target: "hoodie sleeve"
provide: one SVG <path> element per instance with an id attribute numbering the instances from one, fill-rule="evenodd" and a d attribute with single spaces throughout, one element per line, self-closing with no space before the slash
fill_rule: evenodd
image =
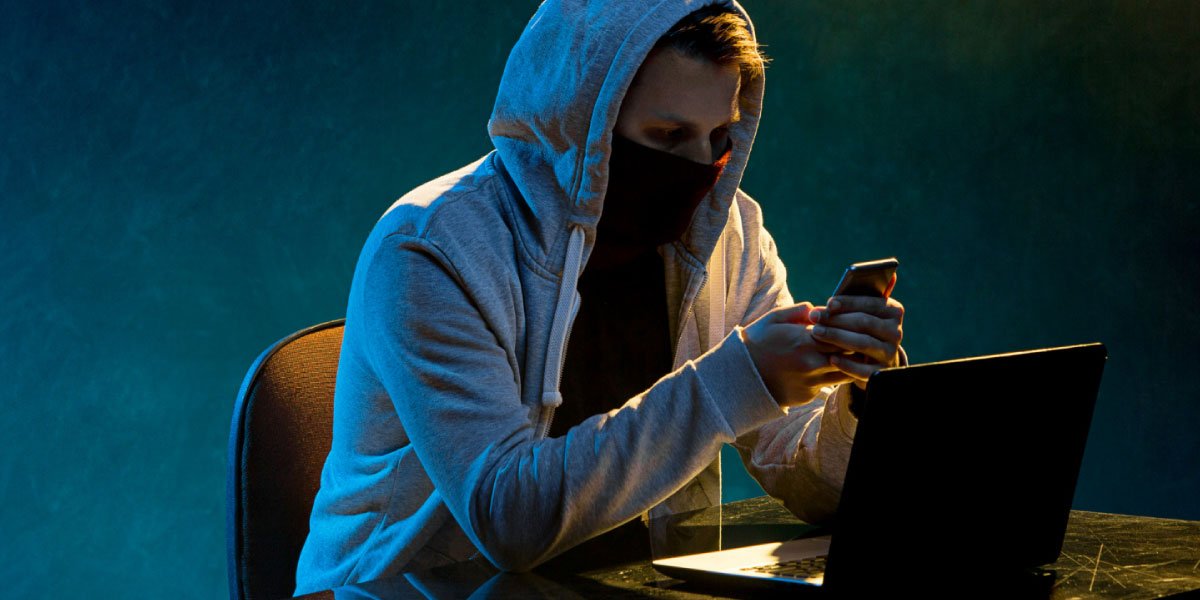
<path id="1" fill-rule="evenodd" d="M 825 387 L 810 403 L 790 409 L 784 416 L 738 438 L 735 445 L 747 469 L 767 493 L 782 500 L 792 512 L 805 521 L 819 523 L 828 519 L 836 509 L 857 421 L 848 409 L 850 398 L 848 385 Z M 762 225 L 760 213 L 755 209 L 752 219 L 746 219 L 747 240 L 757 239 L 758 244 L 748 244 L 748 250 L 758 250 L 758 261 L 750 260 L 750 264 L 758 263 L 760 270 L 748 310 L 740 322 L 750 323 L 772 309 L 795 303 L 786 285 L 786 269 L 779 257 L 774 240 Z"/>
<path id="2" fill-rule="evenodd" d="M 467 284 L 444 253 L 427 239 L 397 234 L 387 237 L 368 267 L 361 307 L 368 360 L 391 399 L 410 442 L 442 501 L 477 548 L 499 569 L 524 571 L 583 541 L 630 520 L 679 489 L 716 458 L 720 447 L 784 414 L 762 390 L 748 353 L 737 334 L 676 370 L 616 410 L 587 419 L 560 438 L 537 439 L 533 409 L 521 403 L 518 369 L 496 333 L 513 324 L 490 322 L 479 309 L 477 294 L 494 293 Z"/>

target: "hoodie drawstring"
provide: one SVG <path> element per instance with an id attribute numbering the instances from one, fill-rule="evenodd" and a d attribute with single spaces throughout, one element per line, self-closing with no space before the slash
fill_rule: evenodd
<path id="1" fill-rule="evenodd" d="M 549 432 L 555 409 L 562 404 L 563 400 L 560 389 L 566 354 L 572 326 L 580 306 L 580 299 L 576 288 L 581 274 L 585 235 L 581 225 L 572 225 L 551 328 L 542 387 L 541 403 L 543 410 L 541 414 L 537 439 L 545 438 Z M 725 320 L 725 269 L 724 236 L 720 236 L 712 253 L 707 276 L 707 283 L 710 287 L 708 301 L 709 316 L 708 320 L 709 346 L 715 346 L 724 338 Z"/>
<path id="2" fill-rule="evenodd" d="M 582 225 L 571 224 L 566 257 L 563 269 L 556 306 L 552 322 L 542 387 L 541 403 L 543 407 L 537 439 L 542 439 L 548 435 L 554 411 L 563 401 L 560 388 L 565 359 L 571 328 L 580 306 L 577 284 L 581 274 L 585 235 Z"/>

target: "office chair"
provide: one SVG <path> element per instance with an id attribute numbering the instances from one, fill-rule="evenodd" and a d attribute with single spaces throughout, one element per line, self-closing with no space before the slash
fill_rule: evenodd
<path id="1" fill-rule="evenodd" d="M 295 588 L 295 568 L 309 528 L 309 518 L 325 459 L 331 446 L 334 386 L 344 327 L 344 318 L 303 329 L 286 337 L 267 348 L 250 367 L 236 399 L 229 440 L 226 499 L 228 574 L 231 600 L 250 600 L 291 597 Z"/>

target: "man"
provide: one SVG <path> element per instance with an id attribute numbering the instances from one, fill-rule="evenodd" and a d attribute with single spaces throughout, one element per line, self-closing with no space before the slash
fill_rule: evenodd
<path id="1" fill-rule="evenodd" d="M 720 445 L 736 442 L 752 474 L 800 516 L 817 521 L 835 506 L 854 427 L 851 381 L 863 382 L 874 369 L 898 363 L 903 310 L 898 302 L 845 296 L 822 308 L 792 302 L 778 257 L 756 203 L 738 188 L 759 121 L 763 84 L 762 63 L 748 18 L 737 4 L 549 1 L 540 6 L 511 53 L 488 128 L 497 151 L 406 194 L 377 223 L 361 254 L 350 293 L 335 402 L 334 438 L 296 577 L 300 593 L 480 556 L 505 570 L 527 570 L 584 543 L 611 547 L 646 538 L 642 515 L 657 516 L 720 503 Z"/>

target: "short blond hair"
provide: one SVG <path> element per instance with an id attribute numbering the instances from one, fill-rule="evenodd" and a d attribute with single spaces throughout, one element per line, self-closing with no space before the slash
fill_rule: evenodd
<path id="1" fill-rule="evenodd" d="M 688 56 L 707 59 L 719 65 L 737 65 L 743 80 L 761 78 L 770 59 L 764 55 L 759 44 L 755 41 L 742 17 L 730 8 L 718 5 L 710 5 L 692 12 L 678 22 L 658 40 L 654 49 L 672 48 Z"/>

